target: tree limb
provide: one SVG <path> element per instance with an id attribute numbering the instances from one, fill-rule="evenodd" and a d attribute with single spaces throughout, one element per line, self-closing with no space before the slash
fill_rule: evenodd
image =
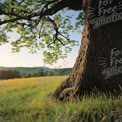
<path id="1" fill-rule="evenodd" d="M 15 18 L 7 20 L 1 21 L 0 24 L 1 25 L 11 22 L 15 22 L 19 20 L 25 20 L 32 21 L 32 18 L 35 17 L 40 16 L 40 18 L 44 18 L 43 17 L 48 15 L 52 15 L 56 13 L 60 10 L 68 6 L 67 2 L 64 1 L 66 0 L 63 0 L 59 2 L 56 2 L 56 4 L 54 4 L 54 6 L 48 9 L 42 11 L 42 10 L 39 12 L 29 14 L 31 15 L 25 16 L 21 16 L 17 15 L 14 13 L 6 13 L 6 12 L 2 10 L 0 14 L 3 15 L 1 14 L 6 15 L 16 16 L 15 17 Z M 55 0 L 50 2 L 49 2 L 44 6 L 46 7 L 50 4 L 55 2 Z"/>

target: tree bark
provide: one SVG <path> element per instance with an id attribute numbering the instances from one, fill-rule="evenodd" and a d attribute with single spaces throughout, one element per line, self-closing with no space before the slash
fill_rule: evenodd
<path id="1" fill-rule="evenodd" d="M 76 60 L 76 62 L 70 75 L 54 92 L 52 96 L 57 99 L 63 100 L 64 98 L 69 97 L 76 96 L 80 96 L 91 93 L 96 89 L 105 93 L 119 93 L 122 85 L 122 13 L 121 8 L 118 6 L 121 6 L 121 0 L 109 0 L 107 4 L 106 0 L 94 0 L 90 1 L 89 2 L 85 2 L 84 6 L 83 6 L 85 14 L 85 18 L 84 29 L 82 35 L 82 39 L 80 48 L 78 56 Z M 91 16 L 94 15 L 94 17 Z"/>

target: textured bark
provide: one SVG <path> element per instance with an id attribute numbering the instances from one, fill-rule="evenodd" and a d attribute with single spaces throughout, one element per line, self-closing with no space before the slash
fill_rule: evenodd
<path id="1" fill-rule="evenodd" d="M 89 6 L 93 8 L 97 6 L 99 1 L 99 0 L 95 1 L 88 2 L 90 3 L 85 3 L 85 7 L 84 5 L 83 7 L 85 11 L 85 21 L 84 28 L 82 36 L 81 46 L 79 52 L 76 62 L 70 75 L 53 93 L 53 97 L 61 100 L 68 96 L 70 97 L 75 96 L 81 96 L 87 93 L 90 94 L 93 90 L 94 88 L 101 91 L 107 93 L 109 92 L 114 94 L 116 89 L 116 93 L 120 91 L 120 86 L 122 86 L 122 73 L 117 73 L 119 74 L 114 73 L 111 77 L 106 78 L 104 69 L 110 68 L 114 66 L 118 67 L 118 68 L 122 66 L 122 60 L 118 60 L 121 61 L 115 65 L 114 64 L 110 66 L 110 60 L 112 59 L 111 52 L 113 48 L 114 52 L 116 50 L 121 50 L 122 52 L 122 20 L 117 21 L 106 24 L 94 29 L 92 24 L 90 24 L 90 17 L 88 9 Z M 121 59 L 122 55 L 122 54 L 116 55 L 118 56 L 113 55 L 113 58 Z M 105 59 L 102 65 L 102 59 Z M 113 3 L 113 7 L 114 5 L 116 3 Z"/>

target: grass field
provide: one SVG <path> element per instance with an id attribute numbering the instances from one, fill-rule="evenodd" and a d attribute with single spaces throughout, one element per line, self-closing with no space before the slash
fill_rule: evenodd
<path id="1" fill-rule="evenodd" d="M 78 100 L 73 100 L 72 98 L 70 102 L 68 102 L 62 103 L 58 101 L 53 101 L 50 99 L 50 95 L 59 84 L 65 79 L 66 79 L 66 76 L 55 76 L 51 77 L 43 77 L 35 78 L 19 79 L 0 81 L 0 122 L 122 122 L 122 95 L 118 98 L 108 98 L 104 95 L 99 94 L 99 96 L 95 98 L 91 97 L 84 97 L 82 101 Z"/>

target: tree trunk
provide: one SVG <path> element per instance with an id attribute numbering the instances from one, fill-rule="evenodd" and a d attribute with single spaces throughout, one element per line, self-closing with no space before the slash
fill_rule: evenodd
<path id="1" fill-rule="evenodd" d="M 81 96 L 85 94 L 90 94 L 95 89 L 99 90 L 105 93 L 115 93 L 115 90 L 118 94 L 120 90 L 120 86 L 122 86 L 122 8 L 122 4 L 121 0 L 93 0 L 91 1 L 89 0 L 89 3 L 85 3 L 84 7 L 85 13 L 85 19 L 84 28 L 82 36 L 81 46 L 79 52 L 76 62 L 70 75 L 53 93 L 53 97 L 61 100 L 65 98 L 67 96 Z"/>

